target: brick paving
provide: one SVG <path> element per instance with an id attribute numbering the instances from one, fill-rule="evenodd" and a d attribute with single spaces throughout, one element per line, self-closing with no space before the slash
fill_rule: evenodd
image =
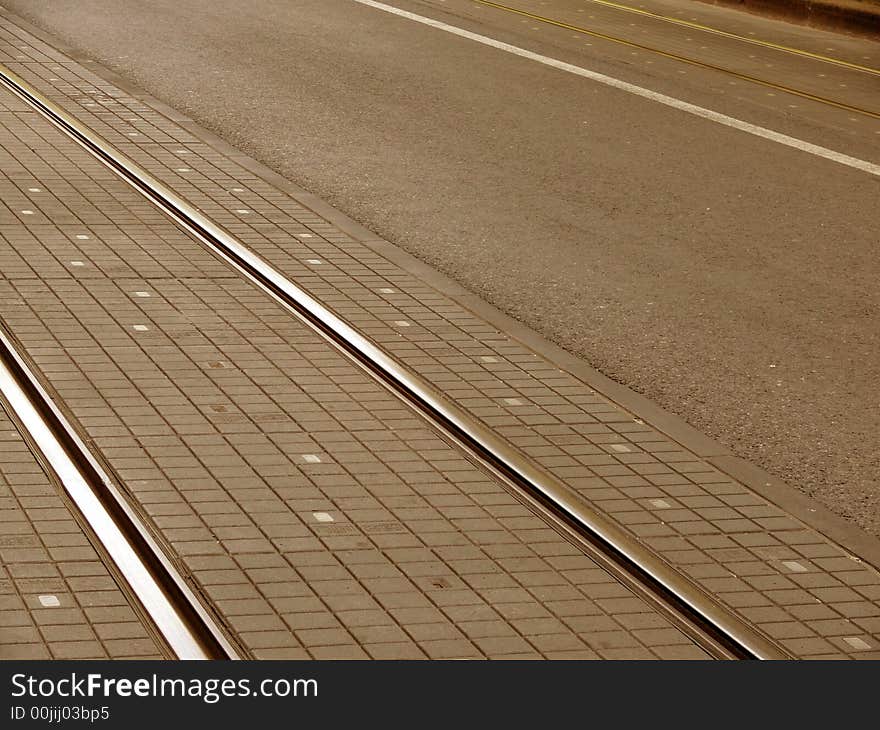
<path id="1" fill-rule="evenodd" d="M 0 660 L 23 659 L 159 659 L 165 656 L 114 577 L 72 515 L 61 489 L 36 460 L 0 402 Z"/>
<path id="2" fill-rule="evenodd" d="M 177 191 L 471 413 L 488 424 L 710 592 L 800 657 L 880 658 L 880 578 L 877 571 L 615 404 L 351 237 L 156 110 L 116 88 L 14 25 L 0 29 L 0 60 Z M 149 206 L 102 168 L 80 163 L 87 179 L 72 186 L 65 174 L 51 200 L 37 202 L 19 187 L 22 198 L 0 214 L 20 238 L 3 251 L 4 300 L 46 301 L 47 310 L 59 314 L 70 301 L 83 304 L 59 320 L 71 334 L 82 327 L 90 332 L 54 342 L 33 311 L 17 310 L 16 330 L 40 332 L 29 346 L 53 355 L 55 365 L 69 358 L 55 348 L 61 345 L 106 354 L 109 318 L 84 314 L 97 306 L 115 314 L 132 306 L 131 287 L 158 288 L 150 302 L 162 313 L 155 322 L 116 322 L 114 346 L 138 359 L 131 328 L 145 327 L 137 342 L 190 339 L 216 359 L 206 372 L 212 384 L 224 381 L 221 406 L 230 408 L 223 429 L 279 427 L 289 415 L 310 438 L 295 447 L 331 450 L 315 438 L 330 417 L 343 426 L 338 439 L 358 444 L 359 459 L 379 461 L 400 479 L 400 467 L 354 434 L 375 429 L 378 389 L 329 355 L 315 355 L 327 346 L 292 331 L 288 316 L 244 289 L 220 264 L 169 233 Z M 57 151 L 42 150 L 9 160 L 36 182 L 68 170 L 74 151 L 59 141 Z M 181 409 L 178 420 L 206 418 L 204 413 L 185 415 L 186 404 L 172 391 L 188 381 L 185 362 L 170 386 L 151 370 L 138 418 L 160 408 L 155 398 L 167 398 Z M 283 382 L 283 374 L 312 389 L 282 405 L 267 388 Z M 16 131 L 22 141 L 52 136 L 35 123 Z M 426 429 L 408 416 L 393 416 L 393 436 L 400 436 L 399 422 L 420 433 Z M 172 438 L 177 427 L 164 410 L 156 437 Z M 270 336 L 240 319 L 246 309 L 274 331 Z M 85 409 L 99 386 L 90 380 L 77 391 Z M 334 451 L 331 461 L 349 476 L 362 473 Z M 160 370 L 171 353 L 168 342 L 152 356 Z M 51 272 L 66 281 L 64 301 L 53 298 L 59 290 Z M 417 513 L 406 524 L 424 541 Z M 236 408 L 232 396 L 247 393 L 248 405 Z M 71 239 L 71 227 L 82 229 L 89 239 Z M 191 306 L 206 319 L 194 323 L 187 313 Z M 113 385 L 122 399 L 126 387 L 118 376 Z M 236 379 L 253 372 L 258 377 L 247 384 Z M 296 465 L 307 474 L 321 463 Z M 131 224 L 138 224 L 137 242 L 131 238 Z M 272 347 L 271 362 L 261 361 L 268 347 Z M 454 453 L 442 461 L 461 462 Z"/>
<path id="3" fill-rule="evenodd" d="M 95 444 L 150 523 L 222 615 L 225 624 L 250 655 L 259 658 L 641 658 L 705 656 L 691 641 L 431 430 L 404 405 L 259 290 L 227 268 L 37 115 L 25 111 L 7 94 L 11 117 L 0 121 L 4 208 L 0 209 L 0 308 L 4 320 L 90 442 Z"/>

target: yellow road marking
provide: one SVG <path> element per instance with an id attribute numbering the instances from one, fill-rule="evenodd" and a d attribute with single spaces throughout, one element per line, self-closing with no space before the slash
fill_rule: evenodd
<path id="1" fill-rule="evenodd" d="M 880 69 L 865 66 L 796 48 L 774 43 L 769 41 L 751 38 L 697 23 L 678 18 L 667 16 L 607 0 L 587 0 L 592 3 L 610 7 L 619 10 L 653 18 L 665 22 L 678 25 L 756 45 L 837 65 L 847 68 L 880 76 Z"/>
<path id="2" fill-rule="evenodd" d="M 782 85 L 725 68 L 672 53 L 596 31 L 591 30 L 486 0 L 473 0 L 473 2 L 529 18 L 533 20 L 641 50 L 695 66 L 727 74 L 736 78 L 841 109 L 854 113 L 865 115 L 880 120 L 880 113 L 875 112 Z"/>

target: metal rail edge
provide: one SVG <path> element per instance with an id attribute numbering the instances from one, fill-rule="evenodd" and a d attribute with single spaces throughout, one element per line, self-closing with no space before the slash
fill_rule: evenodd
<path id="1" fill-rule="evenodd" d="M 728 658 L 793 659 L 781 646 L 742 619 L 612 521 L 588 505 L 575 491 L 546 471 L 413 372 L 401 365 L 384 351 L 159 180 L 6 67 L 0 64 L 0 82 L 116 173 L 192 235 L 354 360 L 429 420 L 437 424 L 491 468 L 583 533 L 618 565 L 656 592 L 661 600 L 683 613 L 701 630 L 716 638 Z"/>
<path id="2" fill-rule="evenodd" d="M 36 378 L 4 329 L 0 325 L 0 393 L 44 460 L 55 474 L 81 516 L 85 520 L 168 647 L 177 658 L 190 660 L 239 659 L 238 653 L 195 596 L 128 504 L 113 481 L 103 469 Z"/>

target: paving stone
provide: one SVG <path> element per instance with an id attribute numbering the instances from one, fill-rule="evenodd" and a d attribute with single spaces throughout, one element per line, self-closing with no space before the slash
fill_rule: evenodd
<path id="1" fill-rule="evenodd" d="M 241 571 L 240 558 L 270 551 L 310 586 L 319 574 L 300 563 L 305 555 L 332 555 L 337 559 L 325 585 L 311 589 L 324 604 L 352 590 L 386 610 L 433 605 L 449 617 L 454 608 L 480 605 L 482 593 L 519 586 L 527 598 L 497 608 L 507 620 L 576 615 L 578 602 L 628 630 L 618 617 L 652 614 L 643 603 L 601 584 L 580 582 L 559 568 L 514 571 L 499 564 L 504 552 L 530 559 L 565 542 L 526 513 L 485 510 L 486 505 L 511 503 L 505 490 L 486 478 L 339 357 L 178 232 L 165 219 L 36 118 L 0 126 L 6 154 L 19 171 L 48 169 L 48 161 L 64 151 L 64 179 L 47 177 L 39 222 L 17 218 L 0 226 L 0 256 L 15 263 L 1 268 L 0 301 L 7 302 L 13 329 L 29 333 L 25 342 L 96 443 L 114 445 L 105 455 L 186 559 L 201 580 L 213 580 L 217 571 Z M 18 64 L 17 71 L 237 235 L 241 240 L 350 320 L 402 362 L 413 367 L 613 517 L 737 611 L 770 605 L 785 613 L 755 619 L 758 625 L 807 621 L 805 607 L 822 600 L 833 618 L 870 619 L 877 606 L 880 577 L 865 568 L 857 599 L 821 578 L 787 589 L 754 583 L 756 577 L 792 577 L 781 561 L 811 559 L 816 572 L 844 584 L 858 565 L 837 548 L 695 456 L 377 254 L 169 120 L 66 58 L 50 75 L 46 63 Z M 432 573 L 404 572 L 403 565 L 427 559 L 473 587 L 474 591 L 430 584 Z M 497 570 L 477 573 L 442 556 L 450 548 L 474 549 Z M 356 551 L 381 552 L 395 569 L 359 574 Z M 263 595 L 275 599 L 285 582 L 238 574 Z M 533 608 L 537 590 L 549 586 L 578 591 L 576 598 L 541 598 L 543 613 Z M 0 30 L 0 38 L 31 46 L 39 43 L 12 25 Z M 307 523 L 310 511 L 340 514 L 330 530 Z M 179 148 L 187 149 L 187 177 L 174 173 Z M 821 652 L 859 653 L 830 643 Z M 229 603 L 231 613 L 258 606 Z M 133 117 L 142 136 L 129 137 Z M 405 318 L 413 327 L 395 327 L 392 322 Z M 71 186 L 81 191 L 75 199 L 65 195 Z M 73 257 L 90 265 L 71 268 Z M 650 652 L 636 645 L 633 658 Z M 303 462 L 303 454 L 327 460 Z M 302 263 L 320 258 L 320 268 Z"/>
<path id="2" fill-rule="evenodd" d="M 0 659 L 40 659 L 119 658 L 132 655 L 128 647 L 113 642 L 112 627 L 119 627 L 108 616 L 88 614 L 88 607 L 99 606 L 124 608 L 132 619 L 125 624 L 126 645 L 136 647 L 139 657 L 163 659 L 164 653 L 142 621 L 136 618 L 127 597 L 71 514 L 61 486 L 42 469 L 0 402 L 0 492 L 5 495 L 2 508 L 3 524 L 0 533 L 8 539 L 25 540 L 34 546 L 58 543 L 58 537 L 69 537 L 68 543 L 79 545 L 77 552 L 68 549 L 53 557 L 48 550 L 3 551 L 0 575 L 7 572 L 11 579 L 0 582 Z M 53 505 L 49 521 L 46 509 L 37 509 L 36 505 Z"/>

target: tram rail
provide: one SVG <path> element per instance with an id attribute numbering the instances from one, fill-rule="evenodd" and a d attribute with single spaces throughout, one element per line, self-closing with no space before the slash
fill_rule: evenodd
<path id="1" fill-rule="evenodd" d="M 95 535 L 121 578 L 171 655 L 179 659 L 239 659 L 240 652 L 229 639 L 127 502 L 122 489 L 101 465 L 45 389 L 5 328 L 0 325 L 0 396 L 34 451 L 55 475 L 81 517 Z"/>
<path id="2" fill-rule="evenodd" d="M 787 659 L 791 656 L 771 639 L 745 621 L 602 514 L 591 507 L 578 494 L 399 362 L 155 177 L 10 70 L 0 65 L 0 83 L 103 163 L 213 253 L 270 296 L 364 370 L 466 452 L 473 461 L 501 479 L 526 502 L 624 583 L 646 598 L 712 656 L 722 658 Z M 30 406 L 43 419 L 32 426 L 37 431 L 51 429 L 55 439 L 46 449 L 51 452 L 63 450 L 104 503 L 104 508 L 116 522 L 116 531 L 128 538 L 128 553 L 141 553 L 141 561 L 156 586 L 138 594 L 150 614 L 168 623 L 171 636 L 181 635 L 179 656 L 189 658 L 235 658 L 235 650 L 152 539 L 134 517 L 130 508 L 44 391 L 8 338 L 4 336 L 3 359 L 18 387 L 26 393 Z M 164 607 L 150 607 L 151 596 L 165 599 Z"/>

